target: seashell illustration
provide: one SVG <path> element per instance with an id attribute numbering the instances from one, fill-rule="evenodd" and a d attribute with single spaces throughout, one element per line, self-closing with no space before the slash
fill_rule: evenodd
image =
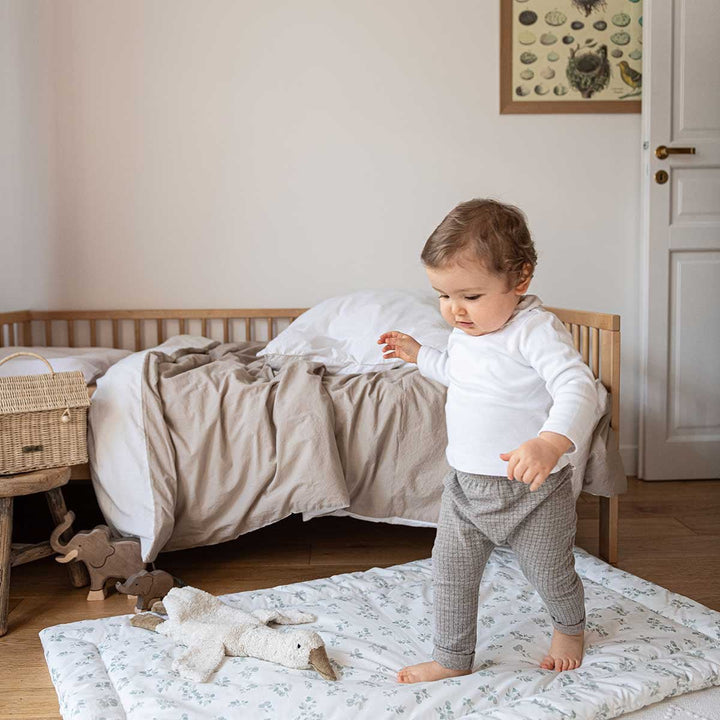
<path id="1" fill-rule="evenodd" d="M 604 20 L 599 20 L 594 23 L 593 26 L 596 30 L 601 31 L 605 30 L 607 28 L 607 24 Z"/>
<path id="2" fill-rule="evenodd" d="M 567 94 L 568 92 L 568 88 L 564 85 L 556 85 L 553 90 L 554 94 L 557 96 L 563 96 Z"/>
<path id="3" fill-rule="evenodd" d="M 550 79 L 554 78 L 556 73 L 555 72 L 552 68 L 548 67 L 547 67 L 540 71 L 540 75 L 545 79 Z"/>
<path id="4" fill-rule="evenodd" d="M 575 40 L 574 36 L 570 35 L 567 35 L 562 38 L 562 42 L 567 45 L 571 44 Z"/>
<path id="5" fill-rule="evenodd" d="M 528 26 L 533 24 L 537 21 L 538 17 L 536 13 L 530 10 L 527 10 L 520 13 L 518 17 L 519 22 L 524 25 Z"/>
<path id="6" fill-rule="evenodd" d="M 573 21 L 570 27 L 574 30 L 579 30 L 583 28 L 584 27 L 584 23 L 580 21 Z"/>
<path id="7" fill-rule="evenodd" d="M 547 59 L 551 62 L 555 62 L 559 59 L 559 55 L 556 52 L 552 51 L 547 55 Z"/>
<path id="8" fill-rule="evenodd" d="M 547 94 L 548 92 L 548 88 L 541 84 L 537 84 L 534 89 L 536 94 L 541 96 Z"/>
<path id="9" fill-rule="evenodd" d="M 547 46 L 551 45 L 557 42 L 557 38 L 554 34 L 550 33 L 543 33 L 540 38 L 540 43 Z"/>
<path id="10" fill-rule="evenodd" d="M 518 42 L 523 45 L 530 45 L 534 43 L 537 37 L 531 32 L 527 30 L 523 30 L 525 31 L 520 32 L 518 36 Z"/>
<path id="11" fill-rule="evenodd" d="M 516 2 L 521 3 L 527 2 L 529 0 L 516 0 Z"/>
<path id="12" fill-rule="evenodd" d="M 625 13 L 619 13 L 610 18 L 613 24 L 618 27 L 624 27 L 628 25 L 631 21 L 630 16 Z"/>
<path id="13" fill-rule="evenodd" d="M 643 22 L 643 18 L 641 15 L 638 20 L 638 22 L 642 28 Z"/>
<path id="14" fill-rule="evenodd" d="M 567 19 L 567 16 L 559 10 L 553 10 L 546 13 L 545 17 L 545 21 L 548 25 L 555 26 L 559 26 L 565 23 Z"/>
<path id="15" fill-rule="evenodd" d="M 629 57 L 634 60 L 638 60 L 642 58 L 642 52 L 638 49 L 636 49 L 629 53 Z"/>
<path id="16" fill-rule="evenodd" d="M 519 73 L 520 78 L 524 80 L 529 80 L 533 79 L 534 75 L 534 72 L 530 69 L 528 68 Z"/>
<path id="17" fill-rule="evenodd" d="M 525 97 L 529 95 L 531 91 L 527 86 L 521 85 L 516 88 L 516 94 L 521 97 Z"/>
<path id="18" fill-rule="evenodd" d="M 523 52 L 520 56 L 520 62 L 527 65 L 534 63 L 537 59 L 537 57 L 534 53 L 530 52 Z"/>
<path id="19" fill-rule="evenodd" d="M 630 42 L 631 38 L 629 34 L 625 31 L 621 31 L 611 35 L 610 40 L 617 45 L 626 45 Z"/>
<path id="20" fill-rule="evenodd" d="M 638 3 L 640 1 L 638 0 L 630 0 L 630 2 L 634 3 Z"/>
<path id="21" fill-rule="evenodd" d="M 619 58 L 623 56 L 623 51 L 619 49 L 613 49 L 611 52 L 612 57 L 617 58 Z"/>

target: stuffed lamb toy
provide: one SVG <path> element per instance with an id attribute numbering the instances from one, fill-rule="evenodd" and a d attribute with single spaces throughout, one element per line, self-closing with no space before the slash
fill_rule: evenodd
<path id="1" fill-rule="evenodd" d="M 214 596 L 194 587 L 172 588 L 162 601 L 154 604 L 150 613 L 136 614 L 130 621 L 133 626 L 154 630 L 187 647 L 187 651 L 177 656 L 172 668 L 182 676 L 193 681 L 206 682 L 221 662 L 224 656 L 247 656 L 281 664 L 288 667 L 302 669 L 312 667 L 326 680 L 337 680 L 329 661 L 322 638 L 315 632 L 304 630 L 281 631 L 266 626 L 268 622 L 284 625 L 312 622 L 317 619 L 313 615 L 290 609 L 282 612 L 269 609 L 256 609 L 250 614 L 226 604 Z M 155 613 L 166 615 L 166 620 Z"/>

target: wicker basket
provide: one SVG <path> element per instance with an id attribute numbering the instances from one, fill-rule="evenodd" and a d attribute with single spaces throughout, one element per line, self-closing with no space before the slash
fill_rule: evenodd
<path id="1" fill-rule="evenodd" d="M 0 377 L 0 475 L 22 473 L 42 469 L 87 463 L 87 414 L 90 401 L 87 387 L 81 371 L 55 373 L 49 362 L 42 356 L 27 352 L 17 352 L 1 360 L 0 365 L 18 356 L 27 355 L 43 360 L 50 370 L 49 374 L 7 377 Z"/>

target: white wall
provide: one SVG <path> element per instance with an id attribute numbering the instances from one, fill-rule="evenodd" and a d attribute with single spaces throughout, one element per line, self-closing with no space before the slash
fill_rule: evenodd
<path id="1" fill-rule="evenodd" d="M 623 315 L 623 446 L 636 446 L 638 325 L 640 116 L 636 115 L 498 115 L 498 3 L 473 0 L 376 0 L 372 2 L 337 0 L 67 0 L 57 10 L 53 75 L 56 82 L 58 241 L 48 300 L 53 307 L 201 307 L 306 306 L 332 294 L 363 287 L 425 287 L 419 253 L 425 239 L 450 208 L 463 199 L 487 195 L 517 204 L 527 212 L 541 258 L 533 288 L 548 304 L 619 313 Z"/>
<path id="2" fill-rule="evenodd" d="M 46 306 L 48 302 L 48 280 L 51 274 L 52 246 L 54 239 L 54 115 L 52 79 L 49 71 L 53 41 L 52 14 L 48 0 L 0 0 L 0 310 L 20 309 Z"/>

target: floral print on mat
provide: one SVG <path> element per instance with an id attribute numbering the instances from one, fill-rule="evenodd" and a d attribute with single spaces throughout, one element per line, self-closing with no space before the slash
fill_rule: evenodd
<path id="1" fill-rule="evenodd" d="M 170 669 L 175 645 L 165 637 L 129 625 L 129 616 L 79 622 L 47 628 L 40 635 L 63 718 L 213 720 L 251 717 L 255 720 L 344 720 L 350 718 L 523 720 L 606 720 L 673 696 L 720 683 L 720 613 L 617 569 L 578 549 L 575 563 L 585 585 L 587 618 L 587 653 L 581 669 L 559 674 L 538 667 L 551 638 L 552 626 L 540 600 L 521 573 L 511 553 L 503 548 L 494 551 L 481 584 L 475 671 L 470 676 L 432 683 L 400 685 L 394 675 L 404 665 L 429 659 L 432 646 L 432 589 L 430 560 L 225 596 L 226 601 L 246 609 L 295 607 L 318 615 L 317 622 L 309 626 L 323 636 L 339 681 L 324 681 L 313 671 L 298 671 L 250 658 L 226 658 L 208 684 L 185 681 Z"/>

